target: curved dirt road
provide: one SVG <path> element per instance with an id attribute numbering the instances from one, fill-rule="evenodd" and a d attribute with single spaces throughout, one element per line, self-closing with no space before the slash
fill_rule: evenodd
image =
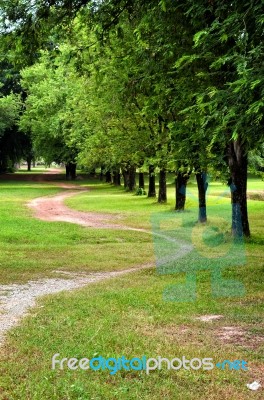
<path id="1" fill-rule="evenodd" d="M 42 296 L 59 292 L 65 290 L 71 290 L 85 286 L 85 285 L 147 268 L 153 268 L 154 264 L 144 264 L 125 270 L 99 273 L 83 274 L 75 274 L 71 272 L 63 271 L 54 271 L 54 273 L 64 273 L 68 279 L 54 278 L 28 282 L 27 284 L 20 284 L 0 285 L 0 301 L 1 305 L 0 322 L 0 345 L 3 344 L 5 333 L 12 327 L 18 324 L 23 315 L 36 303 L 36 299 Z M 71 209 L 64 204 L 64 200 L 85 191 L 89 190 L 73 184 L 65 184 L 56 182 L 55 185 L 64 189 L 64 192 L 51 196 L 47 196 L 34 199 L 27 204 L 34 212 L 35 217 L 45 221 L 59 221 L 73 223 L 88 227 L 129 230 L 138 231 L 158 236 L 165 237 L 161 234 L 155 233 L 148 230 L 110 223 L 120 216 L 109 214 L 90 212 L 83 212 Z M 167 238 L 165 239 L 181 246 L 177 253 L 177 259 L 192 250 L 192 246 L 177 240 Z"/>
<path id="2" fill-rule="evenodd" d="M 89 284 L 147 268 L 154 267 L 148 263 L 121 271 L 116 271 L 86 274 L 63 271 L 54 271 L 54 273 L 63 274 L 66 278 L 60 278 L 42 279 L 35 281 L 30 281 L 25 284 L 20 284 L 0 285 L 0 345 L 4 344 L 5 335 L 8 330 L 19 323 L 20 319 L 27 313 L 28 309 L 36 305 L 36 300 L 40 297 L 45 295 L 57 293 L 64 290 L 68 291 L 79 288 Z M 149 233 L 148 231 L 110 223 L 107 221 L 116 220 L 116 216 L 108 214 L 103 214 L 88 212 L 82 212 L 70 209 L 64 204 L 64 200 L 89 189 L 84 189 L 77 185 L 58 183 L 55 185 L 62 188 L 66 191 L 53 196 L 47 196 L 34 199 L 27 204 L 34 212 L 36 218 L 47 221 L 59 221 L 73 223 L 88 227 L 131 230 L 141 231 Z"/>
<path id="3" fill-rule="evenodd" d="M 79 194 L 90 190 L 89 188 L 83 188 L 74 184 L 56 183 L 54 184 L 58 187 L 65 189 L 65 192 L 51 196 L 47 196 L 36 198 L 27 203 L 27 206 L 34 211 L 34 216 L 39 219 L 45 221 L 57 221 L 73 223 L 87 227 L 91 227 L 99 229 L 113 229 L 137 231 L 153 235 L 163 236 L 143 228 L 136 228 L 125 225 L 119 225 L 110 221 L 115 221 L 121 218 L 121 215 L 108 213 L 84 212 L 72 209 L 68 207 L 64 204 L 64 200 Z"/>
<path id="4" fill-rule="evenodd" d="M 115 221 L 118 217 L 114 215 L 105 213 L 84 212 L 71 209 L 64 204 L 64 200 L 80 193 L 88 190 L 72 184 L 56 184 L 56 185 L 66 190 L 64 193 L 60 193 L 53 196 L 49 196 L 37 198 L 34 199 L 27 204 L 34 212 L 36 218 L 46 221 L 57 221 L 73 223 L 87 227 L 130 230 L 143 231 L 143 230 L 130 227 L 109 222 L 110 221 Z"/>

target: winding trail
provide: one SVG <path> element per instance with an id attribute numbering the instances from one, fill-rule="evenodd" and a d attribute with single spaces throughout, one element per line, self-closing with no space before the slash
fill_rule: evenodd
<path id="1" fill-rule="evenodd" d="M 21 319 L 27 312 L 30 308 L 35 306 L 38 298 L 46 295 L 53 294 L 66 290 L 68 291 L 80 288 L 86 285 L 112 278 L 140 270 L 153 267 L 153 264 L 148 263 L 121 271 L 116 271 L 97 273 L 76 273 L 64 271 L 54 271 L 55 274 L 64 275 L 66 278 L 53 278 L 30 281 L 25 284 L 20 284 L 0 285 L 0 345 L 4 345 L 5 336 L 7 331 L 19 323 Z M 47 196 L 34 199 L 27 204 L 34 212 L 34 216 L 39 219 L 47 221 L 59 221 L 73 223 L 88 227 L 98 228 L 117 229 L 141 231 L 151 233 L 148 230 L 134 228 L 107 222 L 116 220 L 116 216 L 108 214 L 89 212 L 82 212 L 70 209 L 64 204 L 64 200 L 80 193 L 88 190 L 77 185 L 54 182 L 56 186 L 63 188 L 66 191 L 53 196 Z"/>
<path id="2" fill-rule="evenodd" d="M 153 264 L 149 263 L 121 271 L 103 272 L 102 273 L 80 274 L 63 271 L 53 271 L 57 274 L 63 274 L 68 278 L 54 278 L 30 281 L 25 284 L 20 284 L 0 285 L 0 301 L 1 305 L 0 322 L 0 345 L 4 345 L 5 335 L 7 331 L 19 323 L 21 319 L 27 312 L 30 308 L 36 306 L 36 301 L 39 297 L 57 293 L 66 290 L 68 291 L 80 288 L 86 285 L 98 282 L 104 280 L 116 277 L 133 272 L 153 267 Z"/>
<path id="3" fill-rule="evenodd" d="M 27 204 L 34 212 L 34 216 L 39 219 L 46 221 L 57 221 L 73 223 L 87 227 L 106 229 L 118 229 L 139 231 L 149 233 L 149 231 L 138 228 L 134 228 L 127 226 L 109 222 L 120 218 L 121 217 L 112 214 L 91 212 L 84 212 L 71 209 L 64 204 L 64 200 L 79 194 L 81 192 L 86 192 L 90 190 L 77 185 L 69 184 L 62 184 L 56 183 L 56 186 L 63 188 L 66 192 L 51 196 L 47 196 L 33 199 Z"/>
<path id="4" fill-rule="evenodd" d="M 174 260 L 182 257 L 190 252 L 194 248 L 190 244 L 179 239 L 176 240 L 165 235 L 164 234 L 141 228 L 135 228 L 124 225 L 115 224 L 109 222 L 120 218 L 120 215 L 107 214 L 91 212 L 83 212 L 71 209 L 64 204 L 64 200 L 80 193 L 80 191 L 89 191 L 89 188 L 81 188 L 80 186 L 72 184 L 57 184 L 56 185 L 67 190 L 65 193 L 60 193 L 50 197 L 47 196 L 34 199 L 28 203 L 29 207 L 34 210 L 35 217 L 45 221 L 59 221 L 73 223 L 83 226 L 104 229 L 113 229 L 137 231 L 153 235 L 156 237 L 162 238 L 169 242 L 176 244 L 180 246 L 173 255 Z M 161 264 L 165 263 L 165 259 L 160 260 Z M 167 259 L 169 262 L 170 256 Z"/>
<path id="5" fill-rule="evenodd" d="M 54 271 L 55 274 L 60 274 L 60 277 L 30 281 L 25 284 L 20 284 L 0 285 L 0 303 L 1 307 L 0 316 L 0 345 L 4 344 L 5 334 L 10 328 L 18 324 L 22 317 L 27 313 L 28 309 L 36 305 L 36 301 L 39 297 L 60 292 L 66 290 L 73 290 L 89 284 L 133 272 L 154 267 L 153 263 L 148 263 L 124 270 L 98 273 L 75 273 L 64 271 Z M 59 221 L 72 223 L 87 227 L 107 229 L 116 229 L 138 231 L 157 236 L 159 236 L 180 246 L 172 259 L 176 259 L 183 256 L 192 250 L 192 245 L 181 241 L 166 237 L 165 235 L 153 232 L 148 230 L 121 225 L 111 222 L 121 217 L 117 215 L 89 212 L 83 212 L 71 209 L 64 204 L 64 200 L 80 193 L 90 190 L 77 185 L 54 182 L 56 186 L 65 189 L 64 192 L 51 196 L 46 196 L 33 199 L 27 205 L 33 212 L 35 217 L 41 220 L 48 221 Z M 64 274 L 65 278 L 61 278 L 61 274 Z"/>

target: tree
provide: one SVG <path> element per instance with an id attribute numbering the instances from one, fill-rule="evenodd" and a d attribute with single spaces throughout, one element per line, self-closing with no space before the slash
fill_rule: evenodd
<path id="1" fill-rule="evenodd" d="M 20 132 L 18 128 L 18 118 L 23 108 L 23 101 L 25 98 L 25 94 L 22 89 L 20 83 L 21 78 L 19 68 L 12 57 L 14 55 L 12 51 L 4 52 L 5 37 L 2 37 L 0 49 L 1 54 L 0 59 L 0 81 L 2 85 L 1 90 L 2 93 L 5 98 L 1 100 L 2 104 L 1 116 L 3 120 L 2 136 L 0 140 L 1 154 L 1 172 L 14 171 L 14 164 L 20 162 L 21 158 L 26 159 L 30 165 L 33 154 L 31 138 L 29 133 L 24 134 Z M 8 103 L 4 106 L 5 101 Z"/>
<path id="2" fill-rule="evenodd" d="M 2 136 L 6 130 L 11 128 L 17 120 L 18 118 L 21 105 L 19 97 L 13 94 L 9 95 L 0 97 L 0 135 Z"/>
<path id="3" fill-rule="evenodd" d="M 49 164 L 54 161 L 58 163 L 65 163 L 66 167 L 66 179 L 75 179 L 76 175 L 76 165 L 77 149 L 75 143 L 68 141 L 65 132 L 64 126 L 69 124 L 70 120 L 67 117 L 65 101 L 72 88 L 70 77 L 71 73 L 67 74 L 64 69 L 53 64 L 49 57 L 49 53 L 46 52 L 34 66 L 26 68 L 21 72 L 22 76 L 22 84 L 24 89 L 27 93 L 27 97 L 25 101 L 25 110 L 20 120 L 20 129 L 24 132 L 31 132 L 34 148 L 39 156 L 44 158 L 47 164 Z"/>
<path id="4" fill-rule="evenodd" d="M 249 152 L 249 171 L 252 173 L 260 175 L 263 177 L 264 175 L 264 143 L 261 143 L 257 148 Z"/>
<path id="5" fill-rule="evenodd" d="M 263 135 L 263 95 L 264 91 L 263 68 L 263 35 L 262 2 L 257 0 L 253 3 L 234 1 L 230 3 L 225 3 L 218 1 L 209 2 L 205 0 L 198 3 L 189 0 L 181 2 L 181 6 L 187 11 L 189 21 L 195 28 L 194 44 L 195 54 L 185 55 L 178 64 L 184 69 L 192 62 L 199 68 L 199 75 L 208 83 L 201 86 L 197 92 L 195 104 L 191 104 L 193 112 L 201 116 L 203 131 L 208 135 L 210 146 L 217 143 L 219 148 L 224 148 L 223 155 L 229 168 L 232 209 L 232 230 L 235 236 L 250 236 L 246 199 L 248 152 L 256 147 L 261 142 Z M 190 107 L 185 114 L 190 114 Z"/>
<path id="6" fill-rule="evenodd" d="M 21 108 L 21 102 L 19 96 L 12 94 L 6 96 L 0 97 L 0 172 L 7 172 L 9 168 L 11 171 L 15 162 L 19 161 L 21 154 L 21 149 L 20 142 L 19 138 L 17 134 L 16 123 L 18 119 Z"/>

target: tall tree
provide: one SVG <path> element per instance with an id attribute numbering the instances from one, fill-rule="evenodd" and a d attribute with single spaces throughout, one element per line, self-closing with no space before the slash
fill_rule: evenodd
<path id="1" fill-rule="evenodd" d="M 263 35 L 263 4 L 261 0 L 240 2 L 235 0 L 230 3 L 224 3 L 219 0 L 209 2 L 205 0 L 198 3 L 189 0 L 180 3 L 182 7 L 188 10 L 189 21 L 197 31 L 194 37 L 195 43 L 195 57 L 193 54 L 182 58 L 182 69 L 191 62 L 195 62 L 200 68 L 199 74 L 205 78 L 209 85 L 203 86 L 196 92 L 196 101 L 195 112 L 202 116 L 202 127 L 207 134 L 211 143 L 220 142 L 225 149 L 223 154 L 229 167 L 232 208 L 232 229 L 235 236 L 250 236 L 247 208 L 247 175 L 248 153 L 250 149 L 254 149 L 263 139 L 263 96 L 264 92 L 263 65 L 263 52 L 264 48 Z"/>

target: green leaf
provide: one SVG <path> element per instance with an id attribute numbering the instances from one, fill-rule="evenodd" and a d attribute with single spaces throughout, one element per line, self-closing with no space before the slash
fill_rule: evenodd
<path id="1" fill-rule="evenodd" d="M 252 82 L 251 81 L 250 88 L 253 89 L 263 81 L 260 79 L 256 80 Z"/>
<path id="2" fill-rule="evenodd" d="M 208 31 L 206 30 L 202 30 L 198 32 L 194 35 L 193 39 L 194 41 L 194 47 L 196 47 L 200 44 L 201 40 L 201 38 L 205 39 L 205 35 L 206 36 L 208 35 Z"/>
<path id="3" fill-rule="evenodd" d="M 222 43 L 227 42 L 228 38 L 228 35 L 225 33 L 221 35 L 220 40 Z"/>
<path id="4" fill-rule="evenodd" d="M 166 0 L 162 0 L 159 2 L 159 6 L 161 6 L 162 11 L 166 12 L 167 10 L 166 4 Z"/>

